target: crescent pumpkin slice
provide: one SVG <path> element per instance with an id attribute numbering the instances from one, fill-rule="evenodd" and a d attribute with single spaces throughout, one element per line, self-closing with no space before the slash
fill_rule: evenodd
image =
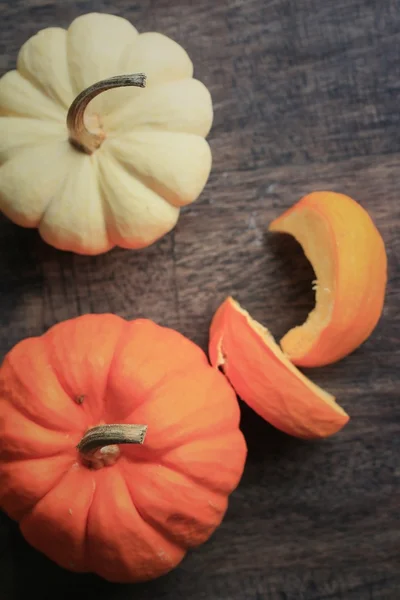
<path id="1" fill-rule="evenodd" d="M 336 402 L 334 397 L 319 387 L 302 374 L 286 357 L 267 329 L 253 319 L 233 298 L 229 297 L 220 306 L 213 318 L 210 331 L 209 353 L 212 366 L 221 368 L 239 396 L 263 418 L 277 428 L 292 436 L 309 439 L 327 437 L 339 431 L 349 421 L 349 416 Z"/>
<path id="2" fill-rule="evenodd" d="M 280 341 L 283 350 L 294 364 L 309 367 L 321 366 L 335 362 L 352 352 L 368 338 L 374 329 L 382 313 L 387 279 L 387 258 L 383 239 L 368 213 L 362 206 L 346 195 L 330 192 L 314 192 L 302 198 L 299 202 L 270 224 L 269 230 L 291 234 L 301 245 L 316 274 L 316 304 L 303 325 L 292 328 Z"/>

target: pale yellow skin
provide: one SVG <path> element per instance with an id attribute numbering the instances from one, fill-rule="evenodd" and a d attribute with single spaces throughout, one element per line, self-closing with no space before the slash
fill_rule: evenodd
<path id="1" fill-rule="evenodd" d="M 77 18 L 68 29 L 50 28 L 42 30 L 23 45 L 18 56 L 17 69 L 6 73 L 0 80 L 0 210 L 16 223 L 24 227 L 38 228 L 43 240 L 58 248 L 84 254 L 99 254 L 114 247 L 137 248 L 148 246 L 172 229 L 178 220 L 180 207 L 194 202 L 203 189 L 211 170 L 211 150 L 205 138 L 211 127 L 213 114 L 211 97 L 206 87 L 193 77 L 193 65 L 185 50 L 170 38 L 158 33 L 139 33 L 127 20 L 113 15 L 90 13 Z M 74 148 L 68 140 L 66 118 L 69 106 L 81 91 L 94 83 L 112 76 L 139 72 L 147 74 L 147 86 L 143 89 L 130 87 L 106 91 L 95 98 L 86 108 L 85 119 L 88 130 L 105 132 L 105 139 L 100 148 L 89 155 Z"/>

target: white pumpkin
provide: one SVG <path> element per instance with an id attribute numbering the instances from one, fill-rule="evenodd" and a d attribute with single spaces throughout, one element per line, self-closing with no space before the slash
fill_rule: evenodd
<path id="1" fill-rule="evenodd" d="M 211 97 L 206 87 L 193 77 L 193 64 L 184 49 L 168 37 L 154 32 L 140 34 L 127 20 L 113 15 L 90 13 L 77 18 L 67 30 L 56 28 L 44 29 L 27 41 L 20 50 L 16 70 L 6 73 L 0 80 L 0 210 L 14 222 L 24 227 L 37 228 L 45 241 L 57 248 L 83 254 L 99 254 L 115 246 L 138 248 L 149 245 L 172 229 L 176 224 L 181 206 L 191 203 L 199 196 L 209 176 L 211 165 L 211 151 L 205 139 L 211 127 L 213 115 Z M 135 87 L 108 89 L 117 85 L 143 85 L 143 75 L 135 75 L 102 82 L 110 77 L 142 72 L 148 77 L 145 89 Z"/>

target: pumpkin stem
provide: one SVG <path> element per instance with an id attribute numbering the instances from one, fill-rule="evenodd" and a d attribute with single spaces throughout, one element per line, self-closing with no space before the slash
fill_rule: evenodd
<path id="1" fill-rule="evenodd" d="M 96 469 L 114 464 L 118 460 L 120 453 L 118 444 L 143 444 L 147 430 L 147 425 L 133 424 L 107 424 L 94 427 L 88 430 L 77 446 L 84 464 L 89 467 Z"/>
<path id="2" fill-rule="evenodd" d="M 88 154 L 92 154 L 101 144 L 104 139 L 104 134 L 90 132 L 86 127 L 84 121 L 84 114 L 87 106 L 91 100 L 99 94 L 110 89 L 129 86 L 135 86 L 144 88 L 146 84 L 146 75 L 142 73 L 137 74 L 119 75 L 98 82 L 88 87 L 79 94 L 72 103 L 67 114 L 67 126 L 69 133 L 69 139 L 72 145 L 82 151 Z"/>

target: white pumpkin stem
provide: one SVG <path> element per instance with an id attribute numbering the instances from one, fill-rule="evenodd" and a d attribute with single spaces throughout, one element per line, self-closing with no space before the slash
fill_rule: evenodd
<path id="1" fill-rule="evenodd" d="M 69 133 L 69 141 L 78 149 L 88 154 L 92 154 L 101 144 L 104 139 L 104 134 L 91 132 L 86 128 L 84 120 L 84 114 L 87 106 L 92 99 L 102 92 L 115 88 L 131 86 L 135 86 L 144 88 L 146 85 L 146 75 L 142 73 L 137 74 L 121 75 L 116 76 L 100 81 L 85 89 L 75 98 L 70 107 L 67 116 L 67 125 Z"/>
<path id="2" fill-rule="evenodd" d="M 147 425 L 135 424 L 107 424 L 94 427 L 88 430 L 76 447 L 80 453 L 82 461 L 85 465 L 91 468 L 97 469 L 114 464 L 118 460 L 120 453 L 119 444 L 143 444 L 147 431 Z"/>

